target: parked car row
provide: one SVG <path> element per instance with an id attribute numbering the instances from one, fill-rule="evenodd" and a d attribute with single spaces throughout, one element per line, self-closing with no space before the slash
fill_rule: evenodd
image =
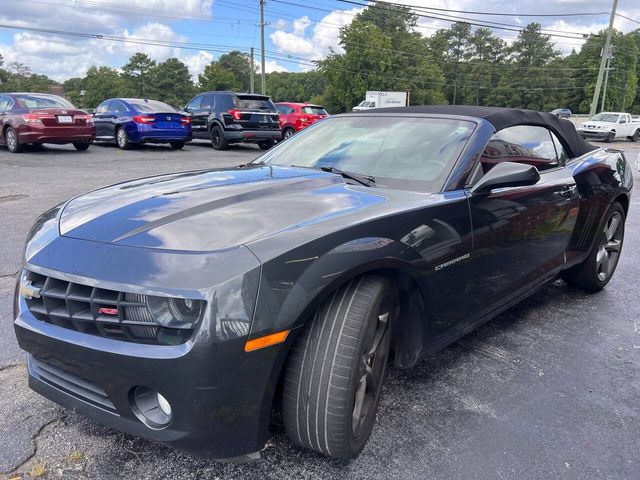
<path id="1" fill-rule="evenodd" d="M 165 103 L 155 100 L 131 98 L 111 98 L 104 101 L 90 114 L 73 106 L 70 102 L 56 95 L 36 93 L 8 93 L 0 95 L 0 143 L 6 144 L 9 151 L 16 153 L 21 151 L 25 145 L 46 143 L 63 144 L 72 143 L 77 150 L 86 150 L 92 142 L 113 142 L 122 149 L 130 149 L 136 145 L 150 143 L 169 143 L 172 149 L 180 149 L 193 138 L 209 140 L 213 148 L 222 150 L 235 143 L 254 143 L 264 150 L 271 148 L 275 142 L 285 139 L 328 115 L 322 106 L 309 104 L 284 102 L 276 104 L 266 95 L 217 91 L 198 94 L 180 111 Z"/>

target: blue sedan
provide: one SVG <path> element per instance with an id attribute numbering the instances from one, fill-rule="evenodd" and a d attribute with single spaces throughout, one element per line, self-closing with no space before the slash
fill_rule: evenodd
<path id="1" fill-rule="evenodd" d="M 189 117 L 181 114 L 171 106 L 162 102 L 148 99 L 136 99 L 114 98 L 102 102 L 96 109 L 94 115 L 94 122 L 96 129 L 96 141 L 114 141 L 122 149 L 131 149 L 135 144 L 152 143 L 169 143 L 172 149 L 181 149 L 187 141 L 191 141 L 192 137 L 191 121 Z"/>

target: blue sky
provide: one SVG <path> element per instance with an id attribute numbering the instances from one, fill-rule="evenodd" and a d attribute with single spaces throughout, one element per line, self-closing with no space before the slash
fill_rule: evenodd
<path id="1" fill-rule="evenodd" d="M 135 51 L 143 51 L 159 61 L 174 55 L 186 63 L 194 77 L 212 60 L 224 52 L 236 49 L 247 51 L 254 46 L 258 63 L 260 45 L 258 0 L 0 0 L 0 24 L 15 26 L 19 29 L 0 28 L 0 52 L 7 63 L 15 60 L 29 65 L 34 72 L 46 74 L 58 80 L 81 75 L 93 64 L 121 67 Z M 298 71 L 311 68 L 311 60 L 324 57 L 332 48 L 339 48 L 337 39 L 340 26 L 348 24 L 362 7 L 337 0 L 267 0 L 265 7 L 267 71 Z M 513 14 L 506 16 L 466 15 L 481 20 L 523 25 L 531 21 L 539 21 L 547 28 L 562 32 L 593 32 L 606 27 L 610 0 L 493 0 L 402 0 L 414 6 Z M 105 35 L 128 40 L 123 42 L 95 38 L 82 38 L 20 28 L 42 29 Z M 640 0 L 620 0 L 618 11 L 632 19 L 640 20 Z M 427 36 L 451 23 L 431 18 L 420 18 L 419 31 Z M 565 52 L 581 46 L 581 41 L 553 36 L 559 49 Z M 625 32 L 640 27 L 638 23 L 618 16 L 615 26 Z M 518 14 L 595 13 L 600 15 L 553 17 L 527 17 Z M 497 34 L 509 41 L 518 33 L 495 30 Z M 462 13 L 448 12 L 449 16 L 466 16 Z M 163 45 L 143 45 L 139 43 L 148 41 Z"/>

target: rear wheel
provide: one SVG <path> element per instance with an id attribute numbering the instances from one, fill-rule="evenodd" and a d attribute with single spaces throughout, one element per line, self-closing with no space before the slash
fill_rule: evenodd
<path id="1" fill-rule="evenodd" d="M 12 153 L 20 153 L 23 149 L 23 145 L 20 143 L 17 132 L 13 127 L 8 127 L 5 133 L 5 142 L 9 151 Z"/>
<path id="2" fill-rule="evenodd" d="M 295 130 L 294 129 L 290 127 L 287 127 L 283 130 L 282 135 L 282 139 L 285 140 L 291 137 L 295 132 Z"/>
<path id="3" fill-rule="evenodd" d="M 333 457 L 348 458 L 356 456 L 363 448 L 371 433 L 387 368 L 390 345 L 392 316 L 395 304 L 390 283 L 386 278 L 375 275 L 364 275 L 339 288 L 318 308 L 313 319 L 306 325 L 293 346 L 285 370 L 283 397 L 283 419 L 288 436 L 297 444 Z"/>
<path id="4" fill-rule="evenodd" d="M 119 148 L 126 150 L 133 148 L 133 143 L 129 139 L 127 134 L 124 128 L 120 127 L 116 130 L 116 142 Z"/>
<path id="5" fill-rule="evenodd" d="M 89 148 L 90 144 L 91 143 L 85 142 L 74 142 L 73 145 L 75 149 L 81 151 L 85 151 Z"/>
<path id="6" fill-rule="evenodd" d="M 609 133 L 605 139 L 605 142 L 610 143 L 612 143 L 615 139 L 615 132 L 609 132 Z"/>
<path id="7" fill-rule="evenodd" d="M 170 142 L 171 149 L 174 150 L 179 150 L 183 148 L 185 144 L 185 142 L 178 141 L 176 142 Z"/>
<path id="8" fill-rule="evenodd" d="M 268 140 L 266 141 L 258 142 L 258 145 L 261 150 L 267 150 L 273 147 L 275 142 L 272 140 Z"/>
<path id="9" fill-rule="evenodd" d="M 210 133 L 210 138 L 212 147 L 217 150 L 224 150 L 228 148 L 228 142 L 221 127 L 218 125 L 214 125 Z"/>
<path id="10" fill-rule="evenodd" d="M 570 286 L 590 292 L 596 292 L 602 290 L 610 280 L 614 273 L 619 259 L 624 239 L 625 217 L 624 208 L 617 202 L 612 204 L 608 211 L 603 225 L 598 232 L 595 245 L 584 262 L 562 273 L 562 277 Z"/>

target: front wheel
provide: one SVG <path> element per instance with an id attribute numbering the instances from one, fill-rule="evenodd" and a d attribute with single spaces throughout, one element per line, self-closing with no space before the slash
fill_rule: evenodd
<path id="1" fill-rule="evenodd" d="M 621 205 L 616 202 L 611 205 L 608 211 L 604 222 L 599 231 L 593 248 L 584 262 L 561 273 L 562 277 L 568 285 L 590 292 L 597 292 L 602 290 L 613 276 L 621 253 L 624 238 L 625 220 L 625 212 Z"/>
<path id="2" fill-rule="evenodd" d="M 91 143 L 85 142 L 74 142 L 73 145 L 76 150 L 81 151 L 85 151 L 89 148 L 90 144 Z"/>
<path id="3" fill-rule="evenodd" d="M 609 132 L 609 133 L 605 139 L 605 142 L 608 143 L 612 143 L 615 139 L 615 132 Z"/>
<path id="4" fill-rule="evenodd" d="M 179 150 L 183 148 L 185 144 L 186 143 L 181 141 L 177 141 L 175 142 L 170 142 L 170 146 L 172 150 Z"/>
<path id="5" fill-rule="evenodd" d="M 5 133 L 5 142 L 9 151 L 12 153 L 20 153 L 23 149 L 23 145 L 20 143 L 17 132 L 13 127 L 8 127 Z"/>
<path id="6" fill-rule="evenodd" d="M 386 278 L 376 275 L 363 275 L 338 288 L 317 310 L 294 343 L 285 370 L 283 397 L 283 419 L 287 434 L 297 444 L 336 458 L 353 458 L 362 450 L 371 433 L 387 368 L 395 301 L 391 284 Z"/>
<path id="7" fill-rule="evenodd" d="M 266 141 L 262 141 L 258 143 L 259 148 L 262 150 L 268 150 L 274 146 L 275 142 L 272 140 L 268 140 Z"/>
<path id="8" fill-rule="evenodd" d="M 632 136 L 630 138 L 632 142 L 638 142 L 640 139 L 640 130 L 636 130 Z"/>

